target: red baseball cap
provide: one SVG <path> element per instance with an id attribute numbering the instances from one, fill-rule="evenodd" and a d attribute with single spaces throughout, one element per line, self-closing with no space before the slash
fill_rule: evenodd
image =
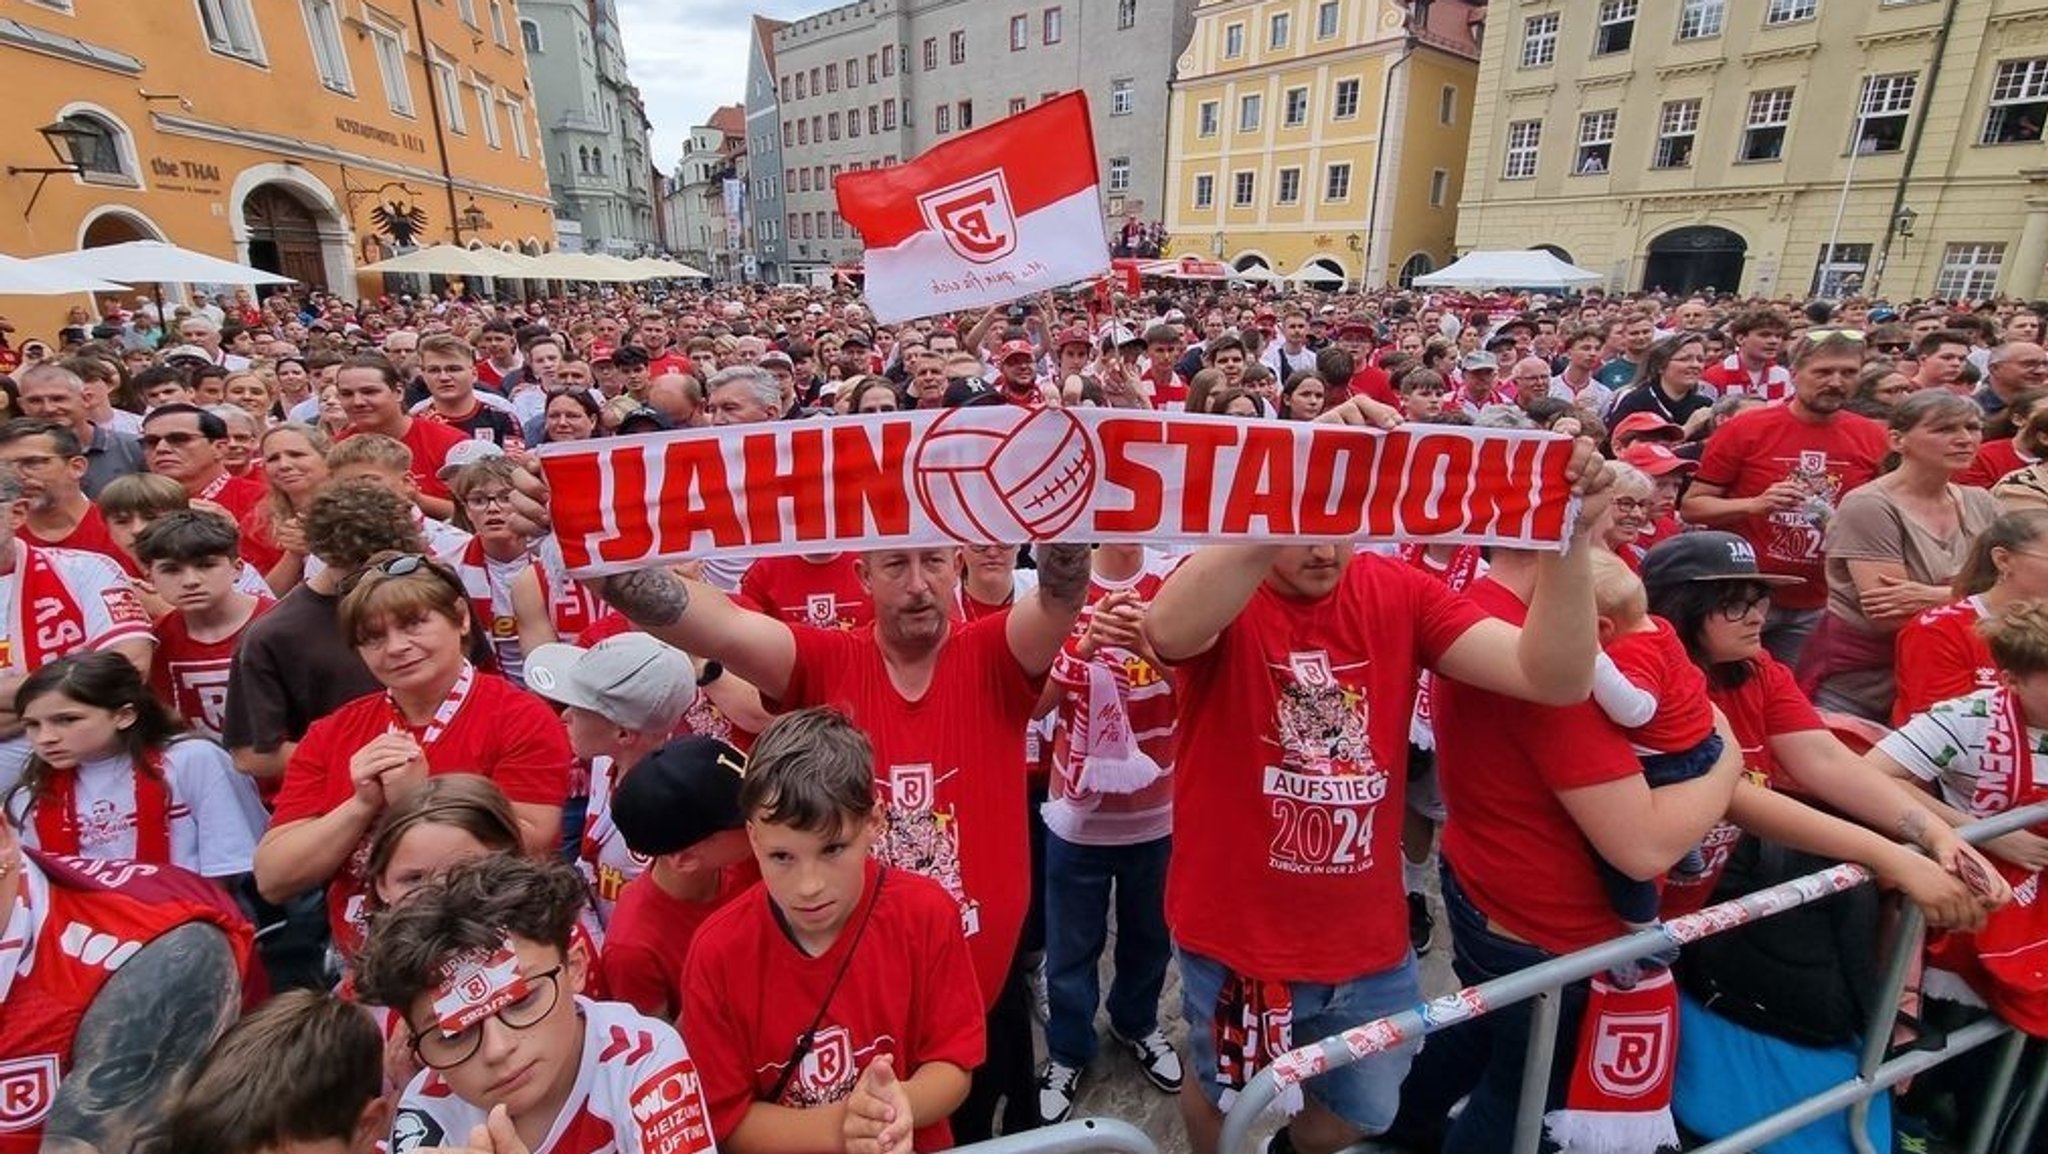
<path id="1" fill-rule="evenodd" d="M 1003 343 L 998 349 L 996 359 L 999 364 L 1015 356 L 1021 355 L 1036 360 L 1036 353 L 1030 342 L 1022 340 L 1014 340 Z"/>
<path id="2" fill-rule="evenodd" d="M 1620 451 L 1618 459 L 1653 477 L 1657 477 L 1676 472 L 1692 473 L 1699 468 L 1698 463 L 1681 457 L 1665 444 L 1660 442 L 1639 440 Z"/>
<path id="3" fill-rule="evenodd" d="M 1063 348 L 1069 345 L 1078 344 L 1092 348 L 1094 343 L 1089 334 L 1084 328 L 1076 327 L 1070 327 L 1058 333 L 1055 348 Z"/>
<path id="4" fill-rule="evenodd" d="M 616 351 L 614 344 L 600 341 L 591 344 L 588 360 L 593 364 L 612 361 Z"/>
<path id="5" fill-rule="evenodd" d="M 1676 442 L 1684 439 L 1684 432 L 1680 427 L 1653 413 L 1639 412 L 1627 416 L 1614 426 L 1610 434 L 1613 442 L 1617 443 L 1638 438 L 1646 438 Z"/>

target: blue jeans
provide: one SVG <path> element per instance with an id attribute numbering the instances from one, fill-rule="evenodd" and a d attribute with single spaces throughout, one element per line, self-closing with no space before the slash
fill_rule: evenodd
<path id="1" fill-rule="evenodd" d="M 1047 831 L 1045 855 L 1045 958 L 1049 1013 L 1045 1037 L 1051 1059 L 1081 1070 L 1098 1052 L 1095 1018 L 1099 1000 L 1098 962 L 1105 948 L 1113 885 L 1117 938 L 1107 1009 L 1112 1027 L 1122 1037 L 1138 1040 L 1158 1027 L 1158 1008 L 1171 949 L 1163 911 L 1166 873 L 1171 847 L 1171 837 L 1133 845 L 1099 846 L 1075 844 Z"/>
<path id="2" fill-rule="evenodd" d="M 1390 1135 L 1398 1145 L 1414 1149 L 1440 1150 L 1445 1154 L 1494 1154 L 1511 1148 L 1534 1002 L 1528 1000 L 1467 1020 L 1429 1037 L 1402 1089 L 1400 1113 Z M 1553 956 L 1538 947 L 1501 936 L 1487 928 L 1487 918 L 1462 892 L 1447 861 L 1442 867 L 1442 892 L 1454 943 L 1453 968 L 1461 984 L 1474 985 L 1550 960 Z M 1546 1109 L 1555 1109 L 1564 1101 L 1589 984 L 1583 981 L 1564 987 Z M 1445 1131 L 1448 1108 L 1469 1094 L 1465 1108 Z M 1543 1149 L 1556 1149 L 1545 1140 Z"/>

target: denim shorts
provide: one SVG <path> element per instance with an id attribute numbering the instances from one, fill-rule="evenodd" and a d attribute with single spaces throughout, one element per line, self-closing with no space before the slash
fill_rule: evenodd
<path id="1" fill-rule="evenodd" d="M 1396 967 L 1337 985 L 1288 982 L 1292 1003 L 1292 1044 L 1298 1048 L 1383 1016 L 1414 1008 L 1421 1002 L 1418 965 L 1412 952 Z M 1304 1085 L 1304 1094 L 1368 1136 L 1381 1133 L 1392 1124 L 1399 1106 L 1401 1085 L 1422 1040 L 1418 1037 L 1393 1050 L 1311 1078 Z M 1187 1024 L 1194 1076 L 1210 1104 L 1221 1104 L 1213 1026 L 1216 1004 L 1228 970 L 1223 964 L 1176 946 L 1175 953 L 1181 970 L 1183 1014 Z"/>

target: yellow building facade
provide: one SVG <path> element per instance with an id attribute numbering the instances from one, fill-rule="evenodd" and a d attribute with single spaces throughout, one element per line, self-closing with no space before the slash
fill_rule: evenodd
<path id="1" fill-rule="evenodd" d="M 0 253 L 33 256 L 138 239 L 158 239 L 267 269 L 352 298 L 381 291 L 381 279 L 356 270 L 403 247 L 444 242 L 543 251 L 554 247 L 552 203 L 515 0 L 0 0 L 0 60 L 11 94 L 0 110 Z M 11 298 L 4 305 L 18 325 L 43 335 L 77 299 Z"/>
<path id="2" fill-rule="evenodd" d="M 1542 246 L 1608 278 L 1609 289 L 1721 290 L 1776 298 L 1861 292 L 1900 299 L 2039 295 L 2048 258 L 2048 0 L 1524 0 L 1499 6 L 1485 45 L 1458 242 L 1461 250 Z"/>
<path id="3" fill-rule="evenodd" d="M 1457 192 L 1462 183 L 1485 4 L 1446 2 L 1412 6 L 1388 0 L 1206 0 L 1196 6 L 1194 34 L 1177 67 L 1170 106 L 1166 220 L 1173 255 L 1213 256 L 1240 270 L 1263 268 L 1274 274 L 1381 287 L 1448 262 L 1455 236 Z"/>

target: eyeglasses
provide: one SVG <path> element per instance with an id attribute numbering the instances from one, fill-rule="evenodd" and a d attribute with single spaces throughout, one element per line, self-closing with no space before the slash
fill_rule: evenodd
<path id="1" fill-rule="evenodd" d="M 465 507 L 478 510 L 485 510 L 496 507 L 511 508 L 513 504 L 513 494 L 509 490 L 493 493 L 473 493 L 463 499 Z"/>
<path id="2" fill-rule="evenodd" d="M 1717 611 L 1723 620 L 1730 623 L 1740 622 L 1759 610 L 1767 607 L 1770 600 L 1770 593 L 1767 587 L 1755 586 L 1746 591 L 1732 591 L 1717 605 Z"/>
<path id="3" fill-rule="evenodd" d="M 1647 510 L 1650 504 L 1647 500 L 1639 498 L 1613 498 L 1610 503 L 1612 507 L 1618 511 L 1627 512 L 1641 512 Z"/>
<path id="4" fill-rule="evenodd" d="M 174 432 L 162 434 L 143 434 L 139 440 L 145 449 L 152 449 L 167 443 L 174 447 L 181 448 L 209 439 L 203 433 L 189 432 Z"/>
<path id="5" fill-rule="evenodd" d="M 481 1046 L 484 1021 L 480 1020 L 452 1036 L 433 1028 L 425 1033 L 412 1032 L 409 1046 L 424 1066 L 437 1070 L 445 1070 L 459 1065 L 473 1057 Z M 523 997 L 501 1008 L 493 1016 L 509 1029 L 522 1030 L 531 1028 L 547 1017 L 554 1008 L 559 996 L 558 978 L 563 966 L 558 966 L 524 979 L 529 989 Z"/>

